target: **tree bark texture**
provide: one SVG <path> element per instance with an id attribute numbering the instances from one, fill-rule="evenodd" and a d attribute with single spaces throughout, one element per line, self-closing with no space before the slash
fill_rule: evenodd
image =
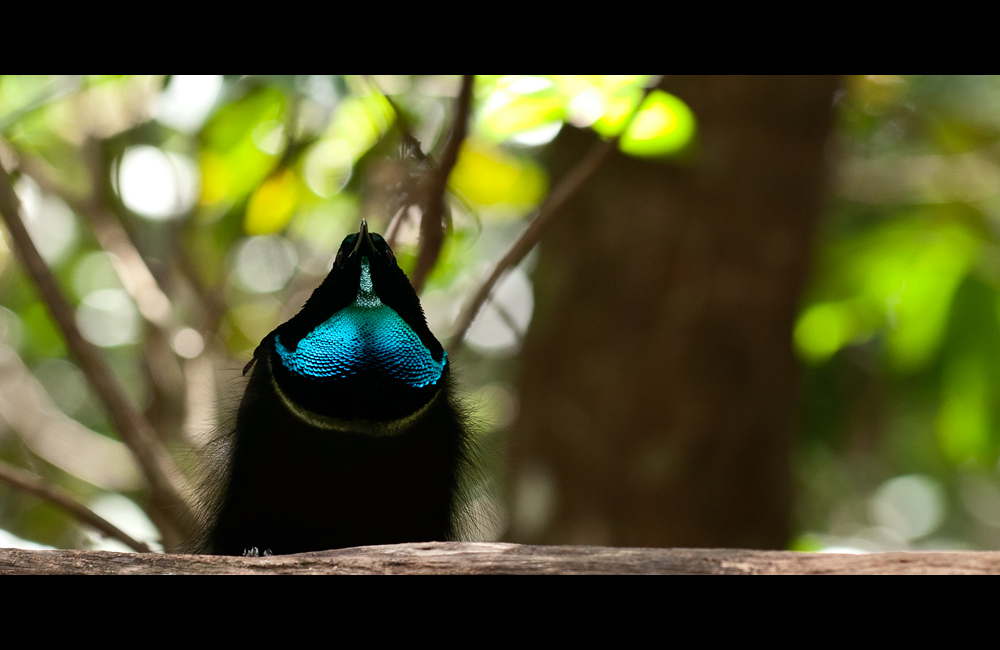
<path id="1" fill-rule="evenodd" d="M 354 548 L 306 554 L 252 558 L 217 556 L 114 553 L 97 551 L 31 551 L 0 548 L 0 575 L 86 574 L 91 575 L 180 575 L 187 574 L 292 575 L 419 575 L 686 574 L 717 575 L 852 574 L 924 575 L 929 574 L 1000 574 L 1000 552 L 906 552 L 863 555 L 820 554 L 732 549 L 661 549 L 523 546 L 512 544 L 450 542 L 405 544 Z"/>
<path id="2" fill-rule="evenodd" d="M 793 322 L 809 267 L 811 243 L 822 206 L 826 176 L 825 148 L 831 129 L 836 77 L 669 77 L 660 86 L 688 102 L 699 122 L 698 147 L 684 164 L 640 161 L 617 153 L 563 209 L 544 238 L 535 274 L 535 314 L 525 341 L 518 384 L 522 405 L 510 449 L 513 542 L 629 546 L 785 548 L 790 534 L 792 503 L 790 456 L 797 412 L 798 369 L 791 346 Z M 597 141 L 592 135 L 567 127 L 553 145 L 552 168 L 556 180 Z"/>

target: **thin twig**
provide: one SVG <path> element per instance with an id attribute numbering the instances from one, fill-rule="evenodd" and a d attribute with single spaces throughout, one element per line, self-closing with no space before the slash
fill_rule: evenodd
<path id="1" fill-rule="evenodd" d="M 35 111 L 74 92 L 82 85 L 83 79 L 82 75 L 68 75 L 51 83 L 32 100 L 0 118 L 0 132 L 4 132 L 14 124 Z"/>
<path id="2" fill-rule="evenodd" d="M 140 553 L 152 553 L 152 549 L 146 543 L 136 540 L 61 490 L 50 485 L 41 479 L 0 461 L 0 480 L 15 488 L 35 496 L 60 508 L 76 519 L 92 527 L 104 535 L 118 540 Z"/>
<path id="3" fill-rule="evenodd" d="M 382 89 L 374 78 L 366 76 L 368 82 L 388 103 L 396 115 L 396 126 L 400 132 L 401 144 L 401 158 L 406 159 L 410 154 L 425 165 L 433 172 L 437 169 L 434 160 L 423 151 L 420 141 L 413 134 L 409 120 L 398 104 Z M 409 218 L 409 209 L 411 202 L 407 201 L 402 204 L 391 219 L 383 235 L 390 249 L 396 246 L 396 239 L 402 226 Z M 409 189 L 405 194 L 409 196 Z M 416 194 L 420 194 L 419 190 Z"/>
<path id="4" fill-rule="evenodd" d="M 145 484 L 141 471 L 132 454 L 123 443 L 89 429 L 64 413 L 28 369 L 14 350 L 0 344 L 0 420 L 5 420 L 30 452 L 19 464 L 26 469 L 33 469 L 28 463 L 34 454 L 74 476 L 106 490 L 116 491 L 142 489 Z"/>
<path id="5" fill-rule="evenodd" d="M 517 266 L 539 241 L 553 218 L 568 201 L 586 183 L 617 148 L 618 137 L 596 144 L 588 153 L 559 183 L 548 195 L 528 227 L 496 264 L 487 279 L 480 285 L 459 316 L 452 339 L 451 347 L 455 348 L 454 353 L 458 352 L 472 323 L 491 294 L 496 284 L 508 269 Z M 654 89 L 648 87 L 620 133 L 625 133 L 646 97 Z"/>
<path id="6" fill-rule="evenodd" d="M 460 316 L 452 339 L 454 347 L 462 343 L 471 324 L 488 298 L 499 279 L 507 270 L 519 264 L 538 242 L 554 216 L 559 210 L 593 175 L 616 148 L 616 140 L 596 144 L 591 150 L 550 193 L 527 228 L 496 264 L 488 277 L 479 287 L 467 303 Z"/>
<path id="7" fill-rule="evenodd" d="M 13 244 L 65 338 L 69 348 L 92 388 L 102 401 L 119 435 L 135 456 L 150 484 L 151 500 L 150 515 L 163 534 L 168 546 L 190 537 L 196 527 L 194 514 L 183 496 L 188 491 L 183 477 L 163 447 L 149 423 L 132 403 L 96 347 L 84 338 L 77 327 L 72 309 L 62 293 L 52 273 L 36 249 L 20 215 L 20 205 L 5 171 L 0 170 L 0 212 L 6 221 Z"/>
<path id="8" fill-rule="evenodd" d="M 105 208 L 104 195 L 105 169 L 101 162 L 100 143 L 97 139 L 89 138 L 83 148 L 92 188 L 90 194 L 81 207 L 92 223 L 96 235 L 102 247 L 120 259 L 123 267 L 117 270 L 127 292 L 133 297 L 141 314 L 151 323 L 163 331 L 165 337 L 169 338 L 177 325 L 170 300 L 147 265 L 144 258 L 121 221 Z"/>
<path id="9" fill-rule="evenodd" d="M 140 312 L 150 325 L 143 338 L 144 355 L 151 382 L 150 402 L 146 408 L 145 415 L 157 432 L 161 440 L 170 439 L 180 426 L 180 417 L 184 413 L 185 384 L 182 368 L 170 343 L 179 327 L 171 301 L 162 288 L 122 221 L 108 209 L 110 187 L 108 181 L 108 170 L 104 164 L 101 140 L 90 136 L 82 146 L 82 155 L 90 177 L 90 193 L 74 209 L 87 216 L 102 248 L 112 254 L 111 259 L 124 288 L 134 300 Z"/>
<path id="10" fill-rule="evenodd" d="M 185 248 L 179 246 L 174 253 L 174 258 L 181 275 L 187 280 L 198 299 L 202 309 L 202 313 L 198 324 L 195 328 L 203 338 L 207 347 L 216 337 L 218 330 L 226 312 L 226 290 L 229 284 L 228 274 L 224 268 L 221 277 L 212 287 L 207 286 L 195 264 Z"/>
<path id="11" fill-rule="evenodd" d="M 457 160 L 461 145 L 466 136 L 468 119 L 470 112 L 474 75 L 463 75 L 461 88 L 456 101 L 455 115 L 449 136 L 436 169 L 427 187 L 426 202 L 420 225 L 420 246 L 415 267 L 410 276 L 411 283 L 417 292 L 421 291 L 428 275 L 435 265 L 440 254 L 444 238 L 444 227 L 443 218 L 448 178 Z"/>
<path id="12" fill-rule="evenodd" d="M 20 152 L 20 169 L 32 177 L 44 191 L 59 196 L 77 213 L 86 216 L 102 248 L 110 253 L 114 268 L 125 290 L 134 300 L 141 314 L 151 326 L 144 338 L 145 355 L 153 389 L 151 403 L 145 412 L 162 439 L 169 439 L 173 433 L 171 425 L 177 419 L 172 415 L 184 413 L 184 382 L 182 369 L 169 343 L 179 327 L 171 301 L 162 289 L 122 222 L 107 209 L 104 197 L 106 171 L 101 161 L 101 145 L 99 140 L 89 137 L 81 149 L 90 177 L 90 192 L 82 197 L 70 191 L 58 180 L 58 174 L 39 158 Z"/>
<path id="13" fill-rule="evenodd" d="M 433 162 L 430 158 L 422 149 L 421 144 L 417 138 L 413 136 L 411 127 L 408 119 L 396 102 L 386 93 L 382 90 L 374 80 L 370 78 L 369 82 L 378 91 L 391 107 L 396 115 L 396 123 L 401 135 L 402 144 L 406 149 L 407 153 L 411 153 L 421 162 L 428 162 L 433 168 Z"/>
<path id="14" fill-rule="evenodd" d="M 95 153 L 96 142 L 92 140 L 85 145 L 93 189 L 90 195 L 82 200 L 72 195 L 58 182 L 54 179 L 44 163 L 21 152 L 20 168 L 37 182 L 43 191 L 59 196 L 76 212 L 87 217 L 102 248 L 117 258 L 115 268 L 124 288 L 135 301 L 140 312 L 146 320 L 169 334 L 176 325 L 170 301 L 151 272 L 127 231 L 119 220 L 107 212 L 102 203 L 98 184 L 101 180 Z"/>
<path id="15" fill-rule="evenodd" d="M 492 304 L 501 320 L 508 328 L 511 333 L 515 338 L 519 347 L 523 344 L 524 332 L 508 309 L 502 304 L 498 302 L 493 302 Z"/>
<path id="16" fill-rule="evenodd" d="M 396 239 L 403 224 L 406 219 L 409 206 L 404 204 L 397 211 L 390 221 L 384 236 L 387 244 L 390 248 L 394 248 L 396 244 Z"/>

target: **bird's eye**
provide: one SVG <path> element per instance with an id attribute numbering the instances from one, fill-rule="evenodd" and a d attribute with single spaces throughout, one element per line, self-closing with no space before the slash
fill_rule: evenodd
<path id="1" fill-rule="evenodd" d="M 391 250 L 388 246 L 387 247 L 386 245 L 384 254 L 386 259 L 390 264 L 394 263 L 394 256 Z"/>
<path id="2" fill-rule="evenodd" d="M 343 268 L 344 261 L 343 258 L 343 254 L 342 252 L 338 252 L 336 256 L 335 263 L 336 267 L 341 268 Z"/>

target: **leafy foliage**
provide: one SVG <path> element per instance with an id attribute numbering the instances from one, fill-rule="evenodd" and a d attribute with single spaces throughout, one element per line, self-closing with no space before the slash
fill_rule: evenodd
<path id="1" fill-rule="evenodd" d="M 323 276 L 341 238 L 365 216 L 378 232 L 402 215 L 394 246 L 403 270 L 413 269 L 419 246 L 414 190 L 444 146 L 460 81 L 455 77 L 280 77 L 0 76 L 0 162 L 17 172 L 17 188 L 34 240 L 74 304 L 81 332 L 104 350 L 119 377 L 183 466 L 210 434 L 241 367 L 260 338 L 293 313 Z M 828 213 L 816 245 L 814 273 L 791 341 L 805 366 L 801 446 L 796 467 L 800 485 L 799 548 L 1000 548 L 1000 349 L 1000 257 L 997 240 L 1000 211 L 1000 80 L 992 77 L 870 77 L 850 77 L 837 100 L 839 124 L 830 152 L 835 171 Z M 550 182 L 539 152 L 566 125 L 591 129 L 630 155 L 667 161 L 696 152 L 697 118 L 681 100 L 658 90 L 641 99 L 650 76 L 488 76 L 476 78 L 470 130 L 449 180 L 448 237 L 422 297 L 433 331 L 446 339 L 461 304 L 549 192 Z M 0 248 L 0 460 L 27 468 L 113 517 L 142 515 L 129 502 L 146 503 L 139 476 L 67 352 L 61 336 L 3 237 Z M 471 332 L 463 379 L 473 403 L 490 425 L 482 436 L 502 436 L 518 408 L 509 380 L 532 309 L 530 258 L 506 280 Z M 0 527 L 22 538 L 63 548 L 98 544 L 54 507 L 0 486 Z M 127 256 L 99 236 L 95 212 L 121 222 L 170 306 L 157 317 Z M 404 131 L 410 132 L 431 162 L 399 149 Z"/>
<path id="2" fill-rule="evenodd" d="M 69 77 L 9 76 L 0 79 L 0 159 L 12 171 L 33 240 L 70 295 L 82 335 L 104 350 L 133 399 L 183 463 L 209 436 L 241 367 L 260 338 L 296 311 L 324 274 L 340 240 L 364 217 L 383 233 L 395 215 L 404 216 L 395 238 L 396 255 L 405 269 L 412 268 L 417 256 L 420 204 L 414 194 L 449 132 L 458 77 L 323 77 L 115 76 Z M 548 175 L 535 157 L 540 146 L 554 137 L 565 120 L 614 135 L 634 108 L 649 77 L 508 77 L 479 77 L 471 128 L 450 178 L 449 235 L 423 298 L 433 328 L 446 336 L 463 298 L 548 192 Z M 6 240 L 0 240 L 0 335 L 5 357 L 0 459 L 29 469 L 92 505 L 106 502 L 114 489 L 145 506 L 146 494 L 126 453 L 72 360 L 42 301 L 18 265 Z M 517 401 L 505 378 L 531 313 L 531 288 L 519 269 L 469 336 L 471 347 L 466 386 L 495 435 L 510 423 Z M 24 495 L 0 487 L 0 523 L 21 538 L 64 547 L 97 544 L 59 512 Z M 654 105 L 654 127 L 637 134 L 647 156 L 670 153 L 655 140 L 672 127 Z M 72 454 L 100 440 L 111 446 L 114 460 L 96 458 L 83 476 Z M 397 154 L 405 135 L 415 137 L 422 151 Z M 107 217 L 125 226 L 124 236 L 108 230 Z M 141 519 L 131 501 L 111 501 Z"/>
<path id="3" fill-rule="evenodd" d="M 806 366 L 805 438 L 798 471 L 804 491 L 800 500 L 802 525 L 813 533 L 799 539 L 803 549 L 818 545 L 876 550 L 907 548 L 996 548 L 1000 540 L 1000 486 L 996 470 L 1000 446 L 998 338 L 997 201 L 1000 194 L 996 149 L 999 122 L 994 107 L 1000 84 L 994 77 L 868 77 L 851 78 L 839 99 L 839 170 L 829 211 L 818 245 L 812 288 L 797 321 L 794 344 Z"/>

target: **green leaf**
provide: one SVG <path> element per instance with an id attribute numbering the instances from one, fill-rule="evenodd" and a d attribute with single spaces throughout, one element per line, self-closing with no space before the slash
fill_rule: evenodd
<path id="1" fill-rule="evenodd" d="M 654 90 L 646 98 L 626 131 L 619 140 L 619 149 L 626 154 L 643 158 L 661 158 L 673 155 L 685 149 L 692 141 L 696 132 L 695 116 L 689 107 L 679 98 L 659 90 Z"/>

